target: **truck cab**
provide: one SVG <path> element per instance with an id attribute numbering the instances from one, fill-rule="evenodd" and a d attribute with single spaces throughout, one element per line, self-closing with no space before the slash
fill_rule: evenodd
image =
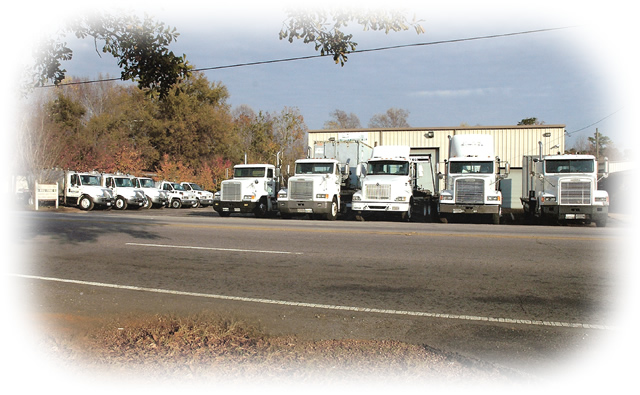
<path id="1" fill-rule="evenodd" d="M 183 186 L 175 182 L 163 181 L 156 182 L 156 187 L 166 192 L 167 193 L 169 206 L 176 209 L 183 207 L 191 208 L 197 206 L 197 201 L 195 195 L 191 191 L 187 191 Z"/>
<path id="2" fill-rule="evenodd" d="M 132 182 L 135 188 L 142 190 L 145 195 L 145 206 L 143 207 L 149 208 L 156 207 L 163 208 L 168 206 L 168 193 L 164 191 L 157 188 L 152 178 L 146 177 L 132 177 Z"/>
<path id="3" fill-rule="evenodd" d="M 96 172 L 85 172 L 65 171 L 60 174 L 58 183 L 59 199 L 61 204 L 71 206 L 76 206 L 83 210 L 87 211 L 92 210 L 95 206 L 109 209 L 113 207 L 115 200 L 113 192 L 108 188 L 103 187 L 101 183 L 101 175 Z"/>
<path id="4" fill-rule="evenodd" d="M 410 146 L 378 146 L 373 149 L 372 157 L 365 164 L 366 168 L 362 182 L 362 189 L 353 194 L 352 210 L 361 215 L 395 215 L 408 221 L 411 217 L 413 208 L 413 187 L 416 176 L 416 165 L 410 158 Z"/>
<path id="5" fill-rule="evenodd" d="M 598 165 L 596 159 L 593 155 L 540 155 L 538 156 L 524 156 L 523 161 L 523 195 L 521 199 L 525 212 L 533 217 L 537 217 L 546 222 L 559 222 L 579 221 L 588 223 L 595 222 L 597 226 L 602 227 L 606 226 L 608 215 L 609 197 L 607 191 L 597 189 L 598 176 L 608 177 L 608 162 L 605 158 L 605 172 L 598 175 Z"/>
<path id="6" fill-rule="evenodd" d="M 213 204 L 213 208 L 221 216 L 226 217 L 233 213 L 251 213 L 260 218 L 277 212 L 277 193 L 279 185 L 279 173 L 274 165 L 266 164 L 242 164 L 234 166 L 233 179 L 222 181 L 220 192 L 216 193 Z"/>
<path id="7" fill-rule="evenodd" d="M 205 207 L 213 205 L 214 194 L 201 188 L 198 184 L 191 182 L 181 182 L 180 185 L 182 185 L 186 190 L 190 191 L 195 194 L 197 201 L 196 207 Z"/>
<path id="8" fill-rule="evenodd" d="M 334 159 L 300 159 L 295 162 L 295 174 L 288 179 L 288 187 L 278 191 L 278 207 L 282 217 L 288 217 L 308 214 L 314 217 L 322 217 L 328 220 L 335 220 L 341 208 L 340 204 L 341 198 L 341 185 L 343 177 L 338 160 Z"/>
<path id="9" fill-rule="evenodd" d="M 450 138 L 449 158 L 446 164 L 446 173 L 440 177 L 445 179 L 445 187 L 440 194 L 439 208 L 440 216 L 446 220 L 458 215 L 487 215 L 495 225 L 499 223 L 502 211 L 502 194 L 499 188 L 499 181 L 507 177 L 509 173 L 509 163 L 504 163 L 506 173 L 500 174 L 501 161 L 494 154 L 493 139 L 492 135 L 457 135 Z"/>
<path id="10" fill-rule="evenodd" d="M 135 188 L 130 176 L 113 174 L 102 174 L 102 184 L 103 186 L 112 190 L 115 197 L 114 209 L 115 208 L 119 210 L 124 210 L 129 207 L 140 208 L 144 206 L 146 201 L 144 192 L 142 190 Z"/>

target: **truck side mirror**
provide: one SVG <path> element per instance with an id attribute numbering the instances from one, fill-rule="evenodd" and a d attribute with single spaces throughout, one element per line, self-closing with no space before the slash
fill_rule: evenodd
<path id="1" fill-rule="evenodd" d="M 446 177 L 445 176 L 443 173 L 439 172 L 438 173 L 438 179 L 442 180 Z"/>

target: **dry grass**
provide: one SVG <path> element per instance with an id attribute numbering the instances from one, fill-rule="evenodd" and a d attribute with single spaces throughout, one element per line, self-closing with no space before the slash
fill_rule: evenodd
<path id="1" fill-rule="evenodd" d="M 257 328 L 240 322 L 202 315 L 186 317 L 160 315 L 151 317 L 104 322 L 95 322 L 91 325 L 76 325 L 74 330 L 57 331 L 46 340 L 47 346 L 65 363 L 81 366 L 85 370 L 146 377 L 153 379 L 206 379 L 243 380 L 247 378 L 266 380 L 281 377 L 298 381 L 328 381 L 373 378 L 407 379 L 457 383 L 469 381 L 478 382 L 512 382 L 523 379 L 511 372 L 477 360 L 472 360 L 425 347 L 396 341 L 340 340 L 304 341 L 292 336 L 267 336 Z"/>

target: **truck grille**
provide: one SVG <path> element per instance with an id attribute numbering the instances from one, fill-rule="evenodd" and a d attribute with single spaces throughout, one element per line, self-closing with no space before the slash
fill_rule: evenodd
<path id="1" fill-rule="evenodd" d="M 560 183 L 560 204 L 575 205 L 587 205 L 591 203 L 591 182 L 584 182 L 566 181 Z"/>
<path id="2" fill-rule="evenodd" d="M 372 184 L 365 185 L 365 200 L 390 200 L 391 184 L 381 184 L 383 185 L 378 184 L 374 185 Z"/>
<path id="3" fill-rule="evenodd" d="M 456 181 L 456 197 L 455 202 L 461 204 L 484 204 L 484 180 L 480 179 L 460 179 Z"/>
<path id="4" fill-rule="evenodd" d="M 291 180 L 290 183 L 290 199 L 297 200 L 313 200 L 313 181 L 309 180 Z"/>
<path id="5" fill-rule="evenodd" d="M 221 201 L 242 201 L 241 190 L 242 190 L 240 182 L 227 182 L 222 185 L 221 191 Z"/>

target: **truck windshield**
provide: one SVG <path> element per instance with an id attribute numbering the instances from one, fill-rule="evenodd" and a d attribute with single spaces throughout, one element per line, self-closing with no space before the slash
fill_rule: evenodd
<path id="1" fill-rule="evenodd" d="M 575 160 L 545 160 L 545 173 L 594 173 L 594 159 L 577 159 Z"/>
<path id="2" fill-rule="evenodd" d="M 155 188 L 155 184 L 153 180 L 151 179 L 139 179 L 140 184 L 142 188 Z"/>
<path id="3" fill-rule="evenodd" d="M 244 178 L 248 177 L 255 178 L 260 178 L 264 177 L 265 173 L 265 167 L 245 167 L 241 168 L 234 168 L 234 178 Z"/>
<path id="4" fill-rule="evenodd" d="M 449 167 L 450 173 L 469 174 L 489 174 L 493 173 L 493 162 L 477 162 L 471 161 L 457 162 L 449 162 Z"/>
<path id="5" fill-rule="evenodd" d="M 175 190 L 184 191 L 185 191 L 184 187 L 181 185 L 176 183 L 172 183 L 172 185 Z"/>
<path id="6" fill-rule="evenodd" d="M 333 173 L 333 163 L 296 163 L 296 169 L 295 174 L 329 174 Z"/>
<path id="7" fill-rule="evenodd" d="M 409 175 L 409 163 L 405 161 L 374 161 L 368 163 L 367 170 L 367 175 Z"/>
<path id="8" fill-rule="evenodd" d="M 115 178 L 115 181 L 116 187 L 134 187 L 130 178 Z"/>
<path id="9" fill-rule="evenodd" d="M 90 186 L 100 186 L 100 181 L 98 176 L 86 175 L 81 175 L 80 177 L 82 186 L 83 185 Z"/>
<path id="10" fill-rule="evenodd" d="M 189 184 L 193 190 L 198 191 L 202 191 L 202 189 L 199 185 L 194 183 L 191 183 Z"/>

